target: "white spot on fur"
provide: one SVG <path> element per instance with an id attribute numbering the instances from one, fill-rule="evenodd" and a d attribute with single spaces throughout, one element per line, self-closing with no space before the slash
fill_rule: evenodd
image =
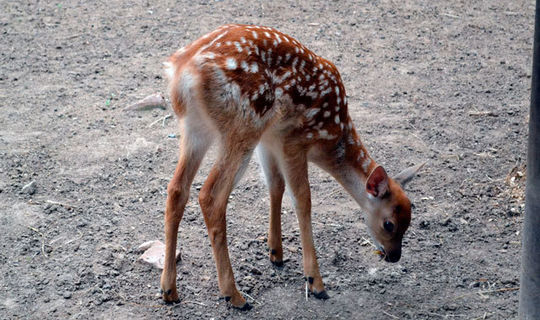
<path id="1" fill-rule="evenodd" d="M 319 132 L 319 136 L 321 139 L 325 139 L 330 140 L 336 138 L 336 136 L 334 135 L 329 134 L 327 131 L 328 130 L 320 130 Z"/>
<path id="2" fill-rule="evenodd" d="M 332 88 L 329 88 L 325 89 L 325 90 L 321 92 L 321 97 L 325 96 L 326 94 L 330 93 L 331 89 Z"/>
<path id="3" fill-rule="evenodd" d="M 249 66 L 246 61 L 241 61 L 241 67 L 244 71 L 245 72 L 249 72 Z"/>
<path id="4" fill-rule="evenodd" d="M 242 38 L 241 36 L 240 41 L 245 44 L 247 42 L 245 38 L 243 36 Z"/>
<path id="5" fill-rule="evenodd" d="M 268 60 L 267 62 L 269 66 L 271 66 L 272 58 L 272 50 L 270 50 L 272 49 L 268 50 L 268 55 L 267 60 Z"/>
<path id="6" fill-rule="evenodd" d="M 275 93 L 275 97 L 276 99 L 280 99 L 282 97 L 283 93 L 283 89 L 281 88 L 276 88 Z"/>
<path id="7" fill-rule="evenodd" d="M 239 42 L 234 42 L 234 44 L 238 52 L 242 52 L 243 50 Z"/>
<path id="8" fill-rule="evenodd" d="M 325 111 L 323 115 L 325 118 L 326 118 L 330 117 L 331 113 L 330 111 Z"/>
<path id="9" fill-rule="evenodd" d="M 336 114 L 335 118 L 334 119 L 336 124 L 339 124 L 340 122 L 339 115 Z"/>
<path id="10" fill-rule="evenodd" d="M 268 32 L 264 32 L 264 35 L 268 38 L 270 38 L 270 34 Z"/>
<path id="11" fill-rule="evenodd" d="M 305 115 L 307 119 L 311 119 L 321 110 L 318 108 L 311 108 L 309 109 L 308 109 L 306 113 L 305 114 Z"/>
<path id="12" fill-rule="evenodd" d="M 316 99 L 318 98 L 318 92 L 314 91 L 311 91 L 309 92 L 305 95 L 315 100 Z"/>
<path id="13" fill-rule="evenodd" d="M 308 139 L 312 139 L 313 137 L 313 133 L 309 132 L 308 134 L 307 132 L 306 138 Z"/>
<path id="14" fill-rule="evenodd" d="M 255 61 L 253 64 L 252 62 L 251 68 L 251 72 L 253 73 L 257 73 L 258 71 L 258 65 Z"/>
<path id="15" fill-rule="evenodd" d="M 258 39 L 258 37 L 257 32 L 253 31 L 252 30 L 252 34 L 254 39 Z"/>
<path id="16" fill-rule="evenodd" d="M 237 67 L 237 62 L 234 58 L 230 57 L 226 59 L 226 65 L 227 69 L 231 70 L 235 70 Z"/>
<path id="17" fill-rule="evenodd" d="M 283 62 L 288 62 L 291 56 L 290 52 L 289 54 L 288 52 L 285 56 L 285 61 Z"/>

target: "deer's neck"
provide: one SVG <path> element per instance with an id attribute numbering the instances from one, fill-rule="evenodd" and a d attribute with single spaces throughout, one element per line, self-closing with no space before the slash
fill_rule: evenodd
<path id="1" fill-rule="evenodd" d="M 332 159 L 328 161 L 325 167 L 347 191 L 363 209 L 369 210 L 369 203 L 365 185 L 369 174 L 373 171 L 377 164 L 370 156 L 353 127 L 345 131 L 343 137 L 336 149 L 341 149 L 341 152 L 329 153 Z M 334 155 L 341 153 L 340 158 Z"/>

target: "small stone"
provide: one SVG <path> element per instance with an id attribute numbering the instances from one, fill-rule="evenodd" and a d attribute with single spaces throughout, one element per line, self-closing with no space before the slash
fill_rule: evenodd
<path id="1" fill-rule="evenodd" d="M 251 271 L 252 274 L 257 275 L 262 275 L 262 273 L 259 269 L 255 268 L 252 268 Z"/>
<path id="2" fill-rule="evenodd" d="M 70 299 L 72 297 L 72 293 L 68 291 L 65 291 L 63 294 L 63 298 L 66 299 Z"/>
<path id="3" fill-rule="evenodd" d="M 443 306 L 443 309 L 447 311 L 456 311 L 458 308 L 458 306 L 454 304 L 448 304 Z"/>
<path id="4" fill-rule="evenodd" d="M 33 181 L 22 187 L 21 192 L 31 195 L 33 195 L 36 191 L 36 185 L 35 181 Z"/>
<path id="5" fill-rule="evenodd" d="M 451 218 L 448 218 L 444 219 L 441 223 L 442 226 L 448 226 L 452 221 L 452 219 Z"/>
<path id="6" fill-rule="evenodd" d="M 145 250 L 143 254 L 137 259 L 142 262 L 147 263 L 159 269 L 163 269 L 164 265 L 165 253 L 165 246 L 162 242 L 158 240 L 150 241 L 141 244 L 138 248 L 140 251 Z M 180 252 L 177 248 L 176 253 L 176 261 L 179 261 L 181 258 Z"/>

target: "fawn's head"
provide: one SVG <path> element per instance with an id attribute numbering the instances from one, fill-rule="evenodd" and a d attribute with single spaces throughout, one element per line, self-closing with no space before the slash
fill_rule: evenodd
<path id="1" fill-rule="evenodd" d="M 388 262 L 398 262 L 401 256 L 402 239 L 411 222 L 411 203 L 403 191 L 402 187 L 413 178 L 423 164 L 409 168 L 405 170 L 392 179 L 387 174 L 383 167 L 379 166 L 375 168 L 366 181 L 366 191 L 368 195 L 369 206 L 371 210 L 367 222 L 369 231 L 378 249 L 380 255 Z"/>

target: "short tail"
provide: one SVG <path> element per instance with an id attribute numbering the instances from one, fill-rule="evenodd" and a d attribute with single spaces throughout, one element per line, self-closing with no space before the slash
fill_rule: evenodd
<path id="1" fill-rule="evenodd" d="M 175 64 L 171 61 L 167 61 L 163 63 L 164 65 L 164 72 L 167 77 L 169 85 L 168 84 L 168 89 L 170 96 L 172 107 L 178 117 L 181 118 L 185 113 L 185 107 L 182 102 L 179 90 L 178 89 L 178 84 L 179 78 L 177 72 L 177 68 Z"/>

